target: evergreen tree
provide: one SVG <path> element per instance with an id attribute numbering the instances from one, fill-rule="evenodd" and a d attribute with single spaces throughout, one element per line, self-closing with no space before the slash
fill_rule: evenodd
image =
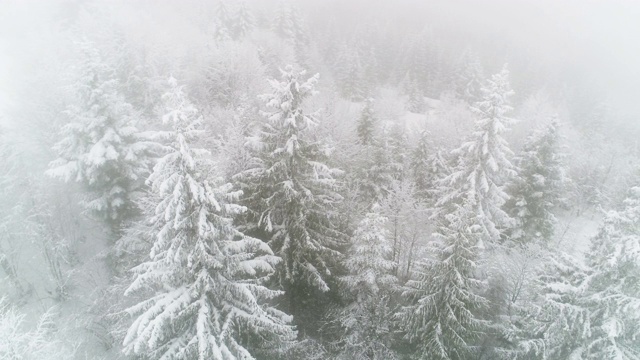
<path id="1" fill-rule="evenodd" d="M 431 198 L 430 193 L 434 190 L 436 180 L 441 174 L 443 164 L 437 160 L 442 160 L 437 152 L 432 154 L 429 139 L 429 134 L 427 130 L 422 130 L 417 143 L 411 154 L 410 163 L 411 174 L 415 188 L 416 194 L 418 198 L 424 201 Z"/>
<path id="2" fill-rule="evenodd" d="M 416 80 L 414 79 L 410 79 L 407 91 L 408 95 L 407 104 L 407 110 L 411 112 L 418 113 L 424 113 L 426 109 L 426 104 L 423 93 L 420 89 Z"/>
<path id="3" fill-rule="evenodd" d="M 390 348 L 392 341 L 392 312 L 389 301 L 397 280 L 392 274 L 396 264 L 390 260 L 391 250 L 388 241 L 388 233 L 385 227 L 386 218 L 381 215 L 379 206 L 375 204 L 370 211 L 360 223 L 353 236 L 352 243 L 344 265 L 349 274 L 341 278 L 353 302 L 337 313 L 336 317 L 344 332 L 341 338 L 339 359 L 393 359 L 397 357 Z"/>
<path id="4" fill-rule="evenodd" d="M 362 65 L 360 56 L 354 46 L 344 43 L 339 52 L 335 67 L 337 84 L 343 98 L 353 101 L 361 101 L 367 94 L 366 86 L 364 78 L 364 70 Z"/>
<path id="5" fill-rule="evenodd" d="M 273 22 L 273 29 L 276 34 L 282 38 L 289 39 L 293 37 L 294 35 L 292 31 L 293 27 L 292 20 L 291 8 L 289 4 L 283 0 L 281 0 L 278 4 Z"/>
<path id="6" fill-rule="evenodd" d="M 628 360 L 640 358 L 640 187 L 633 187 L 624 203 L 624 208 L 619 211 L 610 211 L 606 216 L 603 224 L 591 242 L 591 247 L 587 257 L 587 262 L 594 274 L 588 281 L 587 289 L 591 320 L 591 333 L 585 348 L 585 358 L 590 359 L 617 359 Z"/>
<path id="7" fill-rule="evenodd" d="M 441 185 L 449 190 L 435 203 L 438 208 L 436 216 L 453 212 L 459 208 L 458 204 L 465 203 L 473 209 L 475 219 L 481 227 L 480 248 L 487 242 L 493 244 L 497 243 L 501 236 L 503 230 L 512 226 L 513 221 L 506 212 L 501 209 L 508 197 L 503 188 L 504 184 L 513 173 L 513 167 L 508 158 L 512 153 L 502 135 L 507 130 L 506 126 L 513 121 L 505 116 L 511 109 L 507 98 L 513 94 L 508 81 L 508 71 L 505 66 L 501 72 L 492 76 L 483 89 L 483 100 L 476 103 L 473 109 L 478 116 L 475 129 L 470 140 L 454 151 L 454 155 L 458 157 L 457 168 L 448 176 L 441 181 Z"/>
<path id="8" fill-rule="evenodd" d="M 363 145 L 367 146 L 372 144 L 374 140 L 374 137 L 377 120 L 376 115 L 374 109 L 374 98 L 367 98 L 365 102 L 364 108 L 362 110 L 357 126 L 358 142 Z"/>
<path id="9" fill-rule="evenodd" d="M 553 234 L 557 221 L 551 210 L 561 202 L 561 191 L 564 180 L 559 147 L 558 123 L 554 120 L 543 129 L 537 131 L 527 139 L 521 154 L 516 160 L 516 165 L 518 173 L 511 185 L 509 191 L 511 197 L 505 205 L 505 209 L 515 220 L 515 226 L 508 235 L 514 240 L 527 242 L 536 239 L 549 240 Z"/>
<path id="10" fill-rule="evenodd" d="M 443 359 L 460 360 L 472 358 L 474 353 L 479 349 L 476 343 L 488 329 L 488 323 L 477 317 L 478 312 L 487 307 L 487 300 L 477 294 L 482 282 L 476 278 L 479 237 L 483 236 L 483 232 L 474 216 L 476 211 L 468 204 L 464 204 L 456 211 L 448 215 L 446 225 L 440 225 L 436 234 L 437 240 L 434 245 L 435 259 L 427 263 L 422 263 L 417 279 L 408 281 L 405 295 L 411 303 L 401 310 L 400 319 L 405 326 L 407 339 L 417 346 L 416 359 Z"/>
<path id="11" fill-rule="evenodd" d="M 386 124 L 382 127 L 380 136 L 373 145 L 364 147 L 366 152 L 362 170 L 360 190 L 363 194 L 363 198 L 371 202 L 378 202 L 384 199 L 390 191 L 393 181 L 401 179 L 403 175 L 404 166 L 402 134 L 399 132 L 393 133 L 392 124 Z"/>
<path id="12" fill-rule="evenodd" d="M 234 39 L 242 39 L 248 35 L 255 27 L 255 20 L 245 1 L 241 1 L 238 9 L 235 15 L 234 20 Z"/>
<path id="13" fill-rule="evenodd" d="M 523 309 L 520 321 L 514 321 L 514 326 L 517 330 L 511 339 L 519 343 L 520 353 L 536 359 L 569 359 L 582 352 L 584 340 L 589 336 L 590 328 L 590 316 L 588 307 L 584 299 L 584 282 L 591 274 L 590 269 L 571 256 L 563 253 L 549 257 L 550 261 L 545 265 L 536 280 L 538 284 L 537 291 L 542 301 L 540 303 L 534 302 L 529 305 L 528 309 Z"/>
<path id="14" fill-rule="evenodd" d="M 482 88 L 482 84 L 484 80 L 483 69 L 477 54 L 468 49 L 463 52 L 457 66 L 456 77 L 454 80 L 455 88 L 454 90 L 458 98 L 464 100 L 469 104 L 473 104 L 478 101 L 481 101 L 483 95 Z"/>
<path id="15" fill-rule="evenodd" d="M 529 317 L 524 321 L 523 352 L 530 351 L 534 347 L 526 346 L 541 340 L 545 341 L 542 352 L 539 345 L 535 347 L 536 353 L 542 353 L 542 358 L 561 359 L 567 358 L 636 360 L 640 355 L 638 340 L 640 333 L 640 256 L 640 188 L 634 186 L 624 204 L 624 208 L 618 211 L 612 210 L 606 216 L 597 234 L 592 240 L 585 264 L 567 255 L 553 257 L 539 278 L 541 304 L 529 311 Z"/>
<path id="16" fill-rule="evenodd" d="M 409 39 L 404 47 L 397 79 L 405 82 L 405 86 L 410 86 L 405 89 L 407 92 L 414 91 L 418 94 L 423 94 L 427 86 L 429 65 L 428 56 L 428 43 L 427 34 L 423 32 L 414 36 Z"/>
<path id="17" fill-rule="evenodd" d="M 297 7 L 285 1 L 280 1 L 273 24 L 273 28 L 276 34 L 285 40 L 293 49 L 295 53 L 297 63 L 302 66 L 306 65 L 307 60 L 306 47 L 309 43 L 309 39 L 304 19 Z"/>
<path id="18" fill-rule="evenodd" d="M 263 113 L 267 121 L 263 123 L 257 136 L 249 140 L 254 156 L 251 168 L 235 176 L 247 195 L 243 200 L 249 209 L 248 226 L 262 235 L 284 261 L 278 269 L 278 277 L 289 298 L 289 308 L 294 315 L 306 316 L 304 307 L 306 302 L 311 301 L 315 293 L 328 291 L 333 265 L 341 256 L 340 249 L 344 243 L 343 234 L 336 230 L 336 206 L 341 199 L 337 192 L 338 185 L 334 177 L 342 173 L 326 165 L 330 152 L 326 145 L 314 139 L 311 132 L 319 120 L 312 114 L 306 114 L 302 108 L 303 101 L 314 93 L 313 89 L 318 79 L 317 75 L 301 82 L 304 71 L 299 72 L 288 66 L 282 73 L 282 81 L 271 80 L 272 93 L 261 96 L 271 111 Z"/>
<path id="19" fill-rule="evenodd" d="M 215 11 L 215 33 L 214 35 L 216 40 L 221 42 L 231 40 L 233 35 L 234 27 L 234 20 L 232 15 L 228 7 L 226 0 L 219 0 L 216 6 Z"/>
<path id="20" fill-rule="evenodd" d="M 92 210 L 106 221 L 117 232 L 122 221 L 138 211 L 131 196 L 142 185 L 141 178 L 148 172 L 150 158 L 154 145 L 136 126 L 139 116 L 117 90 L 118 85 L 114 77 L 114 70 L 104 62 L 96 48 L 90 42 L 81 42 L 80 45 L 84 58 L 79 67 L 80 79 L 75 86 L 80 104 L 71 106 L 65 111 L 71 121 L 61 129 L 62 139 L 54 147 L 60 157 L 52 162 L 46 174 L 66 181 L 75 181 L 85 185 L 90 194 L 85 204 L 88 209 Z"/>
<path id="21" fill-rule="evenodd" d="M 166 155 L 159 160 L 148 180 L 156 204 L 149 211 L 154 239 L 149 260 L 135 267 L 136 278 L 126 291 L 125 295 L 150 289 L 155 291 L 150 297 L 126 310 L 136 317 L 124 338 L 124 351 L 128 354 L 138 354 L 160 359 L 253 359 L 252 349 L 270 346 L 277 347 L 295 338 L 295 333 L 289 323 L 291 317 L 265 303 L 282 293 L 262 286 L 279 261 L 267 244 L 242 234 L 232 224 L 232 217 L 243 211 L 243 207 L 233 204 L 240 194 L 231 190 L 231 185 L 208 181 L 207 173 L 215 170 L 207 159 L 207 151 L 190 147 L 201 134 L 202 119 L 175 80 L 170 78 L 171 91 L 165 95 L 167 112 L 162 120 L 173 128 L 165 134 L 169 142 Z"/>

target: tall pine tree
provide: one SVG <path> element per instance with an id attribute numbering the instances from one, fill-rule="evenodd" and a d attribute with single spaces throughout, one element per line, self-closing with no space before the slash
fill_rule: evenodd
<path id="1" fill-rule="evenodd" d="M 509 235 L 514 241 L 525 242 L 537 239 L 548 241 L 553 234 L 557 221 L 552 211 L 561 201 L 561 192 L 564 180 L 559 144 L 558 123 L 554 120 L 544 128 L 537 131 L 527 139 L 521 154 L 515 159 L 518 173 L 508 190 L 511 196 L 505 205 L 505 209 L 515 220 L 515 225 Z"/>
<path id="2" fill-rule="evenodd" d="M 616 211 L 609 211 L 597 235 L 592 239 L 587 261 L 594 274 L 588 281 L 588 299 L 591 312 L 591 335 L 587 344 L 585 353 L 587 359 L 615 359 L 630 360 L 640 358 L 640 187 L 633 187 L 624 201 L 622 210 Z"/>
<path id="3" fill-rule="evenodd" d="M 68 181 L 76 181 L 87 187 L 89 194 L 85 205 L 106 221 L 116 233 L 119 229 L 122 221 L 138 211 L 131 196 L 143 184 L 142 179 L 149 171 L 152 150 L 156 146 L 136 128 L 139 115 L 118 91 L 118 83 L 114 78 L 115 72 L 101 57 L 94 45 L 86 40 L 79 43 L 83 57 L 79 67 L 80 77 L 75 86 L 79 103 L 68 108 L 66 112 L 70 119 L 69 123 L 62 128 L 62 138 L 54 147 L 60 157 L 52 162 L 46 174 Z"/>
<path id="4" fill-rule="evenodd" d="M 377 120 L 374 108 L 374 98 L 367 98 L 358 121 L 357 127 L 358 143 L 365 146 L 373 144 L 376 127 Z"/>
<path id="5" fill-rule="evenodd" d="M 403 308 L 400 314 L 400 318 L 406 328 L 406 338 L 417 347 L 416 358 L 421 359 L 448 360 L 460 360 L 472 358 L 474 353 L 479 349 L 477 342 L 488 329 L 488 323 L 476 315 L 488 305 L 487 299 L 477 295 L 482 283 L 476 276 L 478 256 L 478 237 L 483 236 L 483 231 L 474 218 L 475 210 L 465 203 L 457 210 L 447 216 L 447 224 L 439 226 L 435 246 L 435 259 L 421 264 L 417 279 L 408 281 L 405 295 L 409 301 L 409 305 Z"/>
<path id="6" fill-rule="evenodd" d="M 477 116 L 475 129 L 470 140 L 454 151 L 454 155 L 458 156 L 457 168 L 448 176 L 441 181 L 441 185 L 449 190 L 435 203 L 439 209 L 435 214 L 442 219 L 441 215 L 453 212 L 462 207 L 456 205 L 464 203 L 471 207 L 474 219 L 481 226 L 480 247 L 484 246 L 484 243 L 495 244 L 500 240 L 503 231 L 513 225 L 513 220 L 502 208 L 508 197 L 503 187 L 514 172 L 513 167 L 508 158 L 512 153 L 502 135 L 513 120 L 506 116 L 511 109 L 509 98 L 513 93 L 510 87 L 508 77 L 509 73 L 506 66 L 497 74 L 493 75 L 482 90 L 484 99 L 476 103 L 473 109 Z"/>
<path id="7" fill-rule="evenodd" d="M 282 80 L 270 80 L 273 91 L 261 97 L 272 111 L 264 113 L 265 120 L 256 136 L 247 141 L 253 154 L 252 167 L 235 176 L 245 192 L 243 202 L 249 209 L 248 226 L 260 234 L 284 260 L 278 268 L 278 279 L 288 294 L 290 311 L 295 315 L 305 316 L 305 305 L 319 292 L 329 291 L 329 280 L 332 276 L 332 267 L 341 256 L 340 250 L 344 243 L 344 235 L 336 229 L 336 205 L 341 199 L 335 177 L 342 173 L 326 164 L 331 150 L 324 144 L 316 140 L 311 132 L 317 125 L 318 120 L 315 115 L 305 113 L 302 107 L 303 101 L 314 93 L 313 89 L 318 79 L 317 75 L 302 81 L 305 71 L 297 71 L 288 65 L 282 72 Z"/>
<path id="8" fill-rule="evenodd" d="M 279 260 L 265 242 L 241 234 L 232 224 L 232 218 L 244 209 L 234 203 L 241 193 L 232 191 L 230 184 L 207 180 L 207 174 L 216 171 L 207 159 L 207 151 L 190 147 L 201 134 L 202 119 L 174 79 L 170 79 L 172 89 L 165 96 L 167 112 L 162 120 L 173 128 L 165 134 L 169 142 L 166 155 L 159 160 L 148 180 L 156 207 L 149 209 L 153 241 L 150 260 L 133 268 L 137 275 L 125 294 L 153 291 L 148 298 L 126 311 L 136 316 L 124 339 L 124 351 L 128 354 L 140 354 L 159 359 L 253 359 L 256 349 L 279 346 L 294 339 L 296 334 L 289 323 L 291 317 L 265 303 L 282 294 L 262 285 L 273 272 Z"/>
<path id="9" fill-rule="evenodd" d="M 391 261 L 391 249 L 389 245 L 388 232 L 385 227 L 387 219 L 380 214 L 380 207 L 375 203 L 371 210 L 360 223 L 352 238 L 352 243 L 344 264 L 349 274 L 341 279 L 352 302 L 335 315 L 344 332 L 340 340 L 340 350 L 338 358 L 343 359 L 393 359 L 397 357 L 391 349 L 393 337 L 392 312 L 390 300 L 393 291 L 397 284 L 397 279 L 392 274 L 397 264 Z"/>

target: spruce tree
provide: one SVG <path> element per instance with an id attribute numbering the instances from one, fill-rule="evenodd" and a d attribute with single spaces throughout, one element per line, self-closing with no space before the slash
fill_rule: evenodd
<path id="1" fill-rule="evenodd" d="M 234 39 L 238 40 L 244 38 L 254 29 L 255 25 L 255 20 L 250 10 L 247 5 L 246 1 L 241 1 L 239 5 L 238 9 L 234 17 Z"/>
<path id="2" fill-rule="evenodd" d="M 584 284 L 591 274 L 591 270 L 575 258 L 564 253 L 551 255 L 536 279 L 536 291 L 539 295 L 541 301 L 533 301 L 518 314 L 519 321 L 513 321 L 514 332 L 510 340 L 518 344 L 520 354 L 536 359 L 569 359 L 582 353 L 584 341 L 589 335 L 591 324 L 589 308 L 585 299 Z"/>
<path id="3" fill-rule="evenodd" d="M 456 96 L 470 104 L 473 104 L 482 99 L 482 85 L 484 77 L 483 73 L 483 69 L 477 53 L 472 52 L 471 50 L 467 49 L 463 53 L 457 65 L 456 78 L 454 79 L 455 89 L 454 89 Z"/>
<path id="4" fill-rule="evenodd" d="M 364 71 L 361 59 L 357 49 L 345 42 L 341 47 L 337 59 L 335 67 L 337 85 L 343 98 L 352 101 L 361 101 L 367 94 L 364 77 Z"/>
<path id="5" fill-rule="evenodd" d="M 502 208 L 508 196 L 503 189 L 504 185 L 514 173 L 512 165 L 508 158 L 512 153 L 502 135 L 512 120 L 506 116 L 511 109 L 508 99 L 513 93 L 509 85 L 508 77 L 509 73 L 505 66 L 499 73 L 492 76 L 483 89 L 483 100 L 476 103 L 473 109 L 477 116 L 475 130 L 469 140 L 452 153 L 459 159 L 455 170 L 440 182 L 440 186 L 448 189 L 436 203 L 437 208 L 436 217 L 453 212 L 461 207 L 456 205 L 464 203 L 471 207 L 475 219 L 481 227 L 480 246 L 484 246 L 484 243 L 495 244 L 500 240 L 503 231 L 512 226 L 513 220 Z"/>
<path id="6" fill-rule="evenodd" d="M 411 173 L 416 189 L 416 193 L 421 198 L 425 198 L 430 186 L 430 180 L 428 175 L 429 171 L 429 167 L 427 161 L 430 155 L 429 134 L 426 130 L 420 131 L 420 136 L 416 145 L 412 152 L 410 161 Z"/>
<path id="7" fill-rule="evenodd" d="M 305 71 L 297 71 L 288 65 L 282 73 L 282 80 L 271 80 L 272 93 L 261 96 L 271 111 L 263 113 L 266 121 L 260 126 L 259 133 L 248 142 L 253 155 L 252 166 L 235 177 L 245 192 L 243 203 L 251 210 L 247 219 L 248 226 L 265 238 L 283 261 L 278 268 L 278 280 L 286 291 L 289 301 L 288 307 L 294 315 L 305 316 L 305 304 L 312 300 L 315 294 L 328 291 L 334 263 L 342 257 L 340 250 L 344 243 L 344 235 L 338 231 L 335 224 L 337 219 L 336 206 L 341 199 L 335 177 L 342 173 L 326 164 L 331 150 L 310 133 L 317 126 L 318 118 L 313 114 L 305 113 L 302 107 L 304 100 L 315 93 L 313 89 L 318 79 L 317 75 L 302 81 Z"/>
<path id="8" fill-rule="evenodd" d="M 544 128 L 537 131 L 527 139 L 522 151 L 515 161 L 518 173 L 509 187 L 510 198 L 505 205 L 505 209 L 515 220 L 515 225 L 509 235 L 512 239 L 521 242 L 526 242 L 537 239 L 547 241 L 552 237 L 557 220 L 552 211 L 561 201 L 561 192 L 564 180 L 559 144 L 558 123 L 554 120 Z"/>
<path id="9" fill-rule="evenodd" d="M 309 39 L 304 19 L 296 6 L 288 2 L 281 1 L 278 6 L 273 24 L 273 29 L 277 35 L 284 39 L 292 48 L 295 52 L 296 60 L 299 65 L 304 66 L 307 60 L 306 47 L 309 43 Z"/>
<path id="10" fill-rule="evenodd" d="M 373 144 L 376 127 L 377 120 L 376 115 L 374 109 L 374 98 L 367 98 L 358 121 L 357 127 L 358 143 L 365 146 Z"/>
<path id="11" fill-rule="evenodd" d="M 365 159 L 363 165 L 360 187 L 363 198 L 367 200 L 371 203 L 382 201 L 390 192 L 393 181 L 401 179 L 403 175 L 404 165 L 404 145 L 402 141 L 402 133 L 393 129 L 395 125 L 391 124 L 386 124 L 381 129 L 380 136 L 376 138 L 373 144 L 365 147 Z"/>
<path id="12" fill-rule="evenodd" d="M 404 293 L 410 303 L 400 312 L 400 319 L 405 326 L 407 339 L 417 347 L 415 358 L 441 360 L 460 360 L 473 358 L 473 354 L 479 349 L 477 342 L 488 329 L 488 323 L 478 317 L 478 313 L 486 308 L 488 301 L 477 294 L 481 286 L 481 281 L 476 277 L 479 237 L 483 236 L 483 232 L 474 216 L 476 211 L 468 204 L 463 204 L 454 212 L 446 216 L 447 224 L 439 226 L 436 234 L 437 240 L 434 244 L 435 259 L 421 263 L 416 280 L 410 280 Z"/>
<path id="13" fill-rule="evenodd" d="M 234 23 L 232 15 L 228 7 L 226 0 L 219 0 L 216 6 L 215 11 L 215 39 L 220 42 L 231 40 L 233 35 L 234 27 Z"/>
<path id="14" fill-rule="evenodd" d="M 51 163 L 47 174 L 65 181 L 74 181 L 85 185 L 89 193 L 85 206 L 107 222 L 116 233 L 119 229 L 122 221 L 136 213 L 137 209 L 132 198 L 134 193 L 142 184 L 142 178 L 147 174 L 154 144 L 145 135 L 136 128 L 139 115 L 118 91 L 118 83 L 114 78 L 115 72 L 101 57 L 97 49 L 89 41 L 78 43 L 84 56 L 79 67 L 80 77 L 75 86 L 79 103 L 68 107 L 66 113 L 71 121 L 61 129 L 62 139 L 54 146 L 59 158 Z"/>
<path id="15" fill-rule="evenodd" d="M 597 234 L 591 241 L 591 247 L 587 257 L 587 262 L 593 272 L 593 276 L 588 280 L 587 291 L 591 320 L 591 334 L 586 345 L 585 355 L 586 359 L 615 359 L 630 360 L 640 358 L 640 187 L 633 187 L 623 205 L 623 210 L 608 212 Z"/>
<path id="16" fill-rule="evenodd" d="M 159 160 L 148 180 L 151 187 L 151 200 L 156 204 L 148 209 L 154 241 L 149 260 L 135 267 L 135 279 L 124 295 L 141 292 L 150 296 L 126 311 L 136 317 L 127 332 L 124 341 L 124 352 L 159 359 L 254 359 L 255 352 L 264 347 L 279 347 L 295 338 L 295 332 L 289 324 L 290 316 L 266 304 L 282 292 L 268 289 L 263 284 L 273 272 L 279 260 L 265 242 L 241 234 L 232 224 L 232 218 L 243 211 L 243 207 L 235 204 L 240 192 L 231 190 L 230 184 L 221 184 L 205 150 L 191 147 L 202 133 L 202 119 L 175 80 L 170 78 L 171 91 L 164 96 L 167 111 L 162 121 L 171 125 L 171 130 L 163 134 L 168 140 L 166 155 Z"/>
<path id="17" fill-rule="evenodd" d="M 407 94 L 408 98 L 406 107 L 408 111 L 415 113 L 424 113 L 426 109 L 426 104 L 423 93 L 415 79 L 410 79 L 407 88 Z"/>
<path id="18" fill-rule="evenodd" d="M 393 337 L 392 318 L 393 314 L 390 303 L 390 298 L 398 280 L 392 274 L 397 264 L 391 261 L 391 249 L 389 245 L 388 232 L 385 227 L 387 219 L 380 214 L 380 207 L 375 203 L 371 210 L 360 223 L 352 238 L 352 243 L 344 263 L 349 275 L 342 277 L 341 279 L 352 302 L 344 308 L 337 312 L 335 316 L 344 332 L 341 336 L 339 359 L 393 359 L 397 357 L 391 349 Z"/>
<path id="19" fill-rule="evenodd" d="M 558 359 L 571 358 L 636 360 L 640 353 L 638 339 L 640 335 L 640 264 L 640 195 L 640 187 L 633 187 L 622 209 L 609 211 L 597 233 L 591 240 L 591 246 L 586 256 L 586 264 L 567 255 L 553 256 L 538 279 L 541 301 L 530 309 L 519 334 L 523 334 L 521 341 L 522 352 L 530 354 L 533 347 L 542 358 Z M 542 340 L 545 346 L 528 346 Z"/>

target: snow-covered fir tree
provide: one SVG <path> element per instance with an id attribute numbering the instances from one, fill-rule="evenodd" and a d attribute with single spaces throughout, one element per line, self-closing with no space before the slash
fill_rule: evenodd
<path id="1" fill-rule="evenodd" d="M 340 94 L 346 99 L 353 101 L 360 101 L 367 95 L 366 82 L 364 78 L 364 70 L 357 49 L 353 46 L 345 42 L 343 43 L 337 56 L 335 68 L 335 74 Z"/>
<path id="2" fill-rule="evenodd" d="M 411 79 L 406 87 L 407 97 L 407 102 L 406 107 L 408 111 L 415 113 L 424 113 L 426 109 L 426 104 L 423 93 L 415 79 Z"/>
<path id="3" fill-rule="evenodd" d="M 235 39 L 243 39 L 254 29 L 255 25 L 255 20 L 253 15 L 246 2 L 247 1 L 241 1 L 237 10 L 234 17 L 234 26 L 233 33 Z"/>
<path id="4" fill-rule="evenodd" d="M 375 132 L 376 131 L 377 119 L 374 108 L 374 98 L 367 98 L 366 100 L 358 121 L 357 126 L 358 143 L 365 146 L 373 144 Z"/>
<path id="5" fill-rule="evenodd" d="M 167 138 L 166 155 L 159 160 L 148 180 L 155 206 L 148 209 L 154 241 L 149 260 L 135 267 L 135 279 L 126 291 L 125 296 L 140 292 L 150 296 L 126 311 L 136 317 L 124 337 L 124 352 L 159 359 L 253 359 L 256 351 L 270 347 L 277 349 L 295 338 L 295 332 L 289 324 L 291 317 L 269 305 L 270 301 L 283 293 L 263 286 L 279 261 L 265 242 L 241 234 L 232 223 L 232 218 L 244 210 L 242 206 L 234 204 L 241 193 L 231 190 L 231 184 L 221 184 L 205 150 L 191 147 L 201 134 L 202 119 L 174 78 L 170 78 L 171 90 L 164 96 L 166 109 L 163 121 L 171 125 L 171 130 L 163 134 Z"/>
<path id="6" fill-rule="evenodd" d="M 417 143 L 411 154 L 410 165 L 411 174 L 413 179 L 417 194 L 423 199 L 426 198 L 428 192 L 431 187 L 431 178 L 429 172 L 429 168 L 428 161 L 430 154 L 429 133 L 424 130 L 421 132 Z"/>
<path id="7" fill-rule="evenodd" d="M 582 353 L 584 341 L 590 334 L 590 316 L 588 307 L 584 297 L 584 282 L 591 274 L 590 269 L 575 258 L 564 253 L 561 253 L 550 257 L 549 261 L 545 264 L 536 280 L 538 284 L 536 288 L 541 300 L 539 304 L 535 302 L 525 311 L 521 321 L 515 323 L 516 327 L 520 327 L 520 351 L 534 358 L 569 359 L 578 354 Z"/>
<path id="8" fill-rule="evenodd" d="M 250 138 L 248 142 L 254 157 L 250 168 L 235 176 L 245 193 L 243 202 L 249 209 L 246 227 L 263 237 L 283 260 L 278 269 L 279 282 L 287 292 L 289 307 L 294 316 L 302 313 L 307 300 L 316 292 L 325 292 L 329 290 L 328 280 L 332 277 L 332 267 L 341 257 L 340 248 L 345 244 L 344 235 L 337 230 L 335 208 L 341 200 L 336 179 L 342 172 L 327 165 L 331 148 L 315 139 L 311 132 L 317 125 L 319 119 L 313 114 L 306 113 L 302 107 L 304 100 L 314 93 L 314 87 L 318 79 L 317 75 L 303 80 L 305 72 L 296 70 L 288 65 L 282 72 L 282 80 L 271 80 L 272 93 L 261 96 L 270 110 L 264 113 L 265 120 L 255 137 Z"/>
<path id="9" fill-rule="evenodd" d="M 637 283 L 640 278 L 639 254 L 640 244 L 640 188 L 634 186 L 625 201 L 623 209 L 609 211 L 596 236 L 591 239 L 591 246 L 586 256 L 586 264 L 576 258 L 563 254 L 551 257 L 538 279 L 541 302 L 532 306 L 519 324 L 522 352 L 538 354 L 538 358 L 560 359 L 569 358 L 592 359 L 612 359 L 631 360 L 638 359 L 640 348 L 637 341 L 640 335 L 640 288 Z M 544 346 L 538 345 L 542 339 Z"/>
<path id="10" fill-rule="evenodd" d="M 394 181 L 402 179 L 404 175 L 404 164 L 406 156 L 406 137 L 398 125 L 390 122 L 387 122 L 382 125 L 378 136 L 374 137 L 374 142 L 370 145 L 364 147 L 364 158 L 360 169 L 359 170 L 360 186 L 359 190 L 362 194 L 363 199 L 371 204 L 382 201 L 389 193 L 392 185 Z"/>
<path id="11" fill-rule="evenodd" d="M 380 214 L 380 207 L 375 203 L 371 210 L 360 223 L 353 236 L 351 245 L 344 264 L 349 275 L 341 278 L 347 292 L 347 297 L 352 301 L 349 305 L 337 312 L 336 319 L 345 333 L 341 335 L 338 359 L 393 359 L 397 357 L 391 349 L 393 337 L 392 318 L 393 313 L 390 304 L 390 297 L 397 284 L 397 279 L 392 274 L 396 266 L 395 262 L 391 261 L 391 248 L 389 244 L 389 235 L 385 225 L 387 219 Z"/>
<path id="12" fill-rule="evenodd" d="M 427 130 L 422 130 L 417 143 L 411 152 L 409 162 L 410 172 L 416 192 L 416 196 L 421 200 L 431 203 L 434 198 L 437 191 L 437 184 L 438 180 L 448 175 L 448 165 L 442 154 L 442 150 L 433 148 L 430 141 L 431 135 Z"/>
<path id="13" fill-rule="evenodd" d="M 481 227 L 480 246 L 495 244 L 499 242 L 503 231 L 513 226 L 513 220 L 502 208 L 508 197 L 503 188 L 505 184 L 514 173 L 509 157 L 512 153 L 503 135 L 512 120 L 506 116 L 511 109 L 509 98 L 513 93 L 510 87 L 508 77 L 509 73 L 505 65 L 500 72 L 492 76 L 483 88 L 483 100 L 476 103 L 473 109 L 477 116 L 474 131 L 470 139 L 453 152 L 458 158 L 458 163 L 452 173 L 439 183 L 445 189 L 435 205 L 439 208 L 435 216 L 442 218 L 442 214 L 447 214 L 463 208 L 457 205 L 464 203 L 471 207 L 475 219 Z"/>
<path id="14" fill-rule="evenodd" d="M 521 153 L 516 159 L 517 174 L 508 188 L 511 197 L 505 205 L 505 210 L 515 219 L 515 225 L 508 234 L 514 241 L 523 242 L 539 239 L 547 241 L 552 237 L 557 220 L 552 210 L 561 202 L 564 179 L 563 165 L 561 159 L 558 129 L 558 122 L 554 120 L 543 128 L 538 130 L 528 138 Z"/>
<path id="15" fill-rule="evenodd" d="M 470 104 L 473 104 L 482 99 L 482 85 L 484 80 L 483 69 L 477 53 L 476 53 L 467 48 L 463 53 L 457 65 L 456 76 L 454 80 L 454 91 L 457 97 L 465 101 Z"/>
<path id="16" fill-rule="evenodd" d="M 428 55 L 429 46 L 426 32 L 422 32 L 409 38 L 403 47 L 400 65 L 396 71 L 398 80 L 404 82 L 405 91 L 409 94 L 413 93 L 422 95 L 427 86 L 428 81 L 429 65 Z"/>
<path id="17" fill-rule="evenodd" d="M 307 60 L 306 47 L 310 41 L 307 32 L 305 21 L 299 9 L 293 4 L 284 0 L 279 3 L 273 23 L 273 28 L 274 32 L 288 43 L 294 51 L 298 65 L 303 66 Z"/>
<path id="18" fill-rule="evenodd" d="M 590 313 L 591 332 L 583 353 L 585 359 L 611 359 L 630 360 L 640 358 L 640 187 L 632 187 L 622 209 L 610 211 L 606 216 L 597 234 L 591 241 L 591 247 L 587 257 L 587 263 L 594 273 L 587 283 L 587 290 Z"/>
<path id="19" fill-rule="evenodd" d="M 59 158 L 51 163 L 47 174 L 65 181 L 74 181 L 83 184 L 89 192 L 85 205 L 105 220 L 117 232 L 122 221 L 135 214 L 137 210 L 132 198 L 133 194 L 143 183 L 142 178 L 148 174 L 152 152 L 155 147 L 146 135 L 135 128 L 140 116 L 117 90 L 118 84 L 114 77 L 114 71 L 102 58 L 99 52 L 93 44 L 85 40 L 78 43 L 84 57 L 79 66 L 79 80 L 74 86 L 79 102 L 68 107 L 66 113 L 71 121 L 61 129 L 62 139 L 54 146 Z"/>
<path id="20" fill-rule="evenodd" d="M 473 354 L 479 350 L 478 342 L 488 329 L 488 322 L 478 317 L 478 313 L 488 305 L 488 301 L 478 294 L 483 282 L 476 277 L 479 248 L 478 250 L 479 237 L 483 236 L 483 231 L 474 216 L 476 212 L 470 204 L 458 205 L 460 209 L 447 215 L 447 225 L 440 225 L 436 233 L 437 239 L 434 245 L 434 259 L 425 260 L 416 272 L 417 278 L 408 282 L 404 294 L 410 303 L 400 311 L 400 319 L 405 326 L 407 339 L 416 347 L 415 357 L 421 359 L 448 360 L 460 360 L 473 358 Z"/>
<path id="21" fill-rule="evenodd" d="M 215 29 L 214 36 L 216 40 L 220 42 L 230 40 L 232 39 L 234 28 L 234 21 L 233 16 L 226 1 L 227 0 L 219 0 L 215 8 Z"/>

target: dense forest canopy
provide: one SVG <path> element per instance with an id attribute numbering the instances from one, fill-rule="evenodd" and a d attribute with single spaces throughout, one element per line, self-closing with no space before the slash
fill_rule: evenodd
<path id="1" fill-rule="evenodd" d="M 362 0 L 8 1 L 0 9 L 0 359 L 594 359 L 640 360 L 640 91 L 640 6 L 624 1 L 515 1 L 499 0 L 369 1 Z"/>

